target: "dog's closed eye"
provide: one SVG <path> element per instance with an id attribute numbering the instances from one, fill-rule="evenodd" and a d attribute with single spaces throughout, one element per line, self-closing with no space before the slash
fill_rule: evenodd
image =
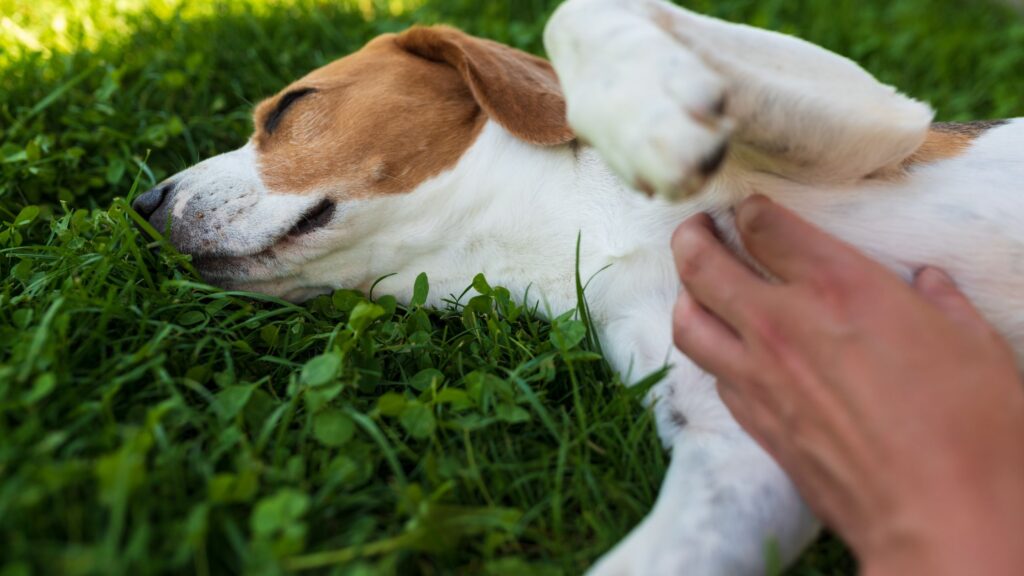
<path id="1" fill-rule="evenodd" d="M 267 134 L 272 134 L 278 126 L 283 118 L 285 113 L 295 102 L 304 97 L 317 91 L 315 88 L 302 88 L 300 89 L 292 90 L 281 97 L 273 111 L 265 117 L 263 128 Z"/>

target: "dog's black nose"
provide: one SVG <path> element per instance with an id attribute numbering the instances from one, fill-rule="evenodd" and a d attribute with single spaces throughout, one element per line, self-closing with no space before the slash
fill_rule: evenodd
<path id="1" fill-rule="evenodd" d="M 156 212 L 165 201 L 172 191 L 174 187 L 174 183 L 164 183 L 149 190 L 138 196 L 132 203 L 132 208 L 147 220 Z"/>

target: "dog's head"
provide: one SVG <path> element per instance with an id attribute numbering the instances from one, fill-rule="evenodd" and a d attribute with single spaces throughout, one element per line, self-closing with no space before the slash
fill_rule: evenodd
<path id="1" fill-rule="evenodd" d="M 247 144 L 241 148 L 209 159 L 173 176 L 137 198 L 132 206 L 181 251 L 191 255 L 198 270 L 212 283 L 299 299 L 338 286 L 321 272 L 307 273 L 327 256 L 359 239 L 345 232 L 352 227 L 353 208 L 382 198 L 413 194 L 423 183 L 456 166 L 489 118 L 518 139 L 541 146 L 563 144 L 574 138 L 565 120 L 565 105 L 553 71 L 545 61 L 522 52 L 445 27 L 429 27 L 378 37 L 359 51 L 314 71 L 258 105 L 253 113 L 254 133 Z"/>

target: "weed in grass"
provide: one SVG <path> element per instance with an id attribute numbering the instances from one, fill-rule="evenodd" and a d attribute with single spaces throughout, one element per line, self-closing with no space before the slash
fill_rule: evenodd
<path id="1" fill-rule="evenodd" d="M 537 53 L 543 23 L 557 1 L 411 1 L 243 0 L 239 2 L 0 0 L 0 364 L 0 574 L 276 573 L 287 570 L 327 573 L 577 573 L 628 532 L 652 504 L 666 461 L 638 392 L 622 388 L 600 359 L 585 327 L 585 309 L 542 323 L 499 286 L 502 279 L 466 278 L 480 295 L 451 295 L 446 310 L 423 309 L 430 278 L 420 277 L 411 306 L 342 290 L 299 306 L 263 296 L 220 291 L 202 284 L 184 258 L 140 235 L 125 199 L 190 163 L 241 144 L 248 134 L 251 103 L 313 68 L 355 49 L 372 36 L 414 23 L 445 21 Z M 797 34 L 858 60 L 882 79 L 936 104 L 943 120 L 1020 115 L 1024 83 L 1024 25 L 1007 10 L 989 4 L 914 0 L 695 0 L 685 4 L 718 16 Z M 793 574 L 851 574 L 855 567 L 840 543 L 827 538 L 807 553 Z"/>

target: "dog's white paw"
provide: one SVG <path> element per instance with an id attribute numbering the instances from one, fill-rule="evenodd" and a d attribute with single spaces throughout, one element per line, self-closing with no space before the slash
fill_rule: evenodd
<path id="1" fill-rule="evenodd" d="M 726 157 L 732 124 L 726 116 L 727 90 L 723 79 L 686 48 L 668 36 L 642 34 L 617 41 L 603 48 L 603 54 L 573 59 L 574 70 L 560 70 L 566 95 L 569 123 L 582 140 L 594 146 L 626 183 L 647 194 L 674 199 L 697 193 L 720 167 Z"/>

